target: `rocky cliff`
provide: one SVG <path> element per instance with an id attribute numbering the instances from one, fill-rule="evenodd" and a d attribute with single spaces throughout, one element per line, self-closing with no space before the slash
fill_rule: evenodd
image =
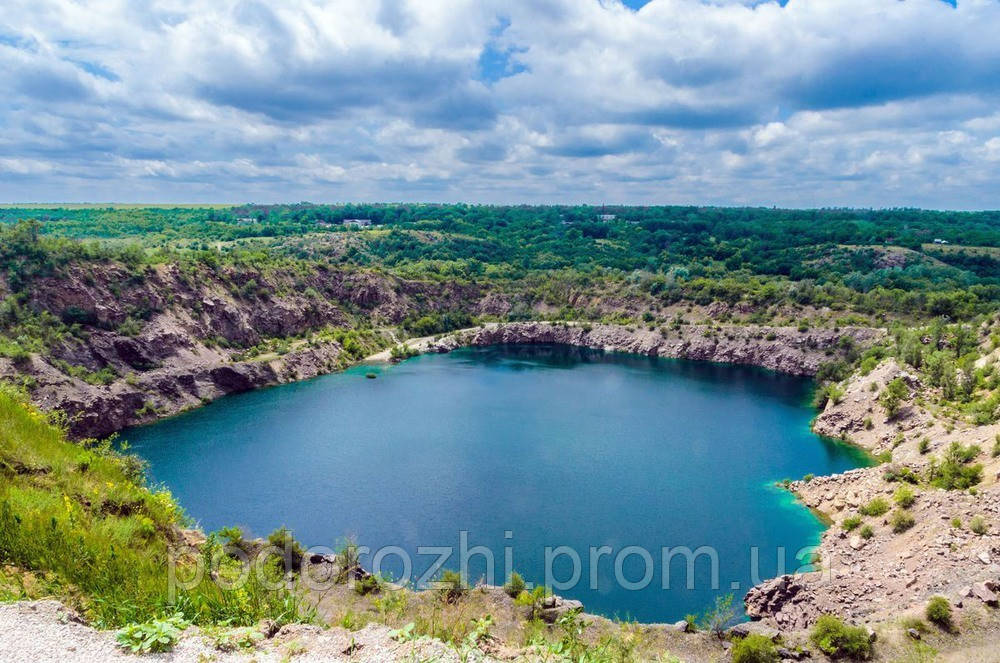
<path id="1" fill-rule="evenodd" d="M 478 287 L 446 283 L 411 282 L 372 272 L 319 269 L 308 272 L 292 269 L 219 268 L 164 265 L 135 272 L 121 265 L 86 263 L 66 266 L 58 275 L 34 281 L 24 306 L 46 319 L 64 321 L 70 332 L 60 331 L 46 352 L 16 362 L 0 356 L 0 376 L 23 381 L 30 387 L 33 400 L 45 409 L 64 411 L 74 437 L 98 437 L 208 402 L 222 395 L 314 376 L 341 367 L 390 341 L 372 328 L 397 325 L 410 315 L 475 307 L 482 295 Z"/>
<path id="2" fill-rule="evenodd" d="M 464 331 L 427 344 L 427 350 L 443 351 L 463 345 L 522 344 L 555 343 L 656 356 L 752 365 L 797 375 L 814 375 L 822 363 L 839 358 L 843 352 L 841 338 L 851 338 L 856 345 L 867 345 L 881 337 L 882 331 L 868 328 L 814 329 L 801 332 L 794 328 L 747 325 L 682 325 L 673 329 L 650 330 L 643 328 L 597 324 L 567 324 L 540 322 L 489 324 L 477 329 Z"/>

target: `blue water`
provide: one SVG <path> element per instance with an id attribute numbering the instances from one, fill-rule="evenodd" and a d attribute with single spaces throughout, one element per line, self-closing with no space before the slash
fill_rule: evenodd
<path id="1" fill-rule="evenodd" d="M 209 530 L 236 523 L 258 536 L 286 524 L 306 546 L 334 546 L 348 535 L 374 550 L 395 545 L 413 555 L 413 579 L 435 561 L 436 555 L 415 555 L 419 546 L 454 546 L 448 567 L 458 569 L 463 529 L 469 545 L 495 550 L 495 583 L 503 583 L 504 548 L 509 546 L 514 568 L 531 581 L 544 581 L 545 547 L 569 546 L 580 556 L 580 582 L 556 593 L 582 600 L 588 611 L 654 622 L 673 620 L 704 609 L 716 595 L 734 592 L 737 605 L 753 579 L 752 548 L 758 547 L 759 579 L 776 575 L 780 547 L 789 573 L 800 567 L 797 550 L 817 543 L 822 527 L 815 517 L 772 483 L 783 478 L 842 471 L 865 463 L 859 452 L 809 432 L 811 381 L 754 368 L 593 352 L 558 346 L 500 346 L 418 357 L 388 368 L 362 367 L 308 381 L 224 398 L 210 406 L 123 434 L 136 453 L 150 461 L 152 479 L 169 487 L 189 513 Z M 663 548 L 711 546 L 718 561 L 718 584 L 712 582 L 712 562 L 708 552 L 696 558 L 690 590 L 685 556 L 670 557 L 670 590 L 663 589 Z M 566 554 L 551 564 L 556 581 L 569 581 L 576 566 Z M 405 571 L 397 556 L 385 556 L 382 569 L 398 577 Z M 475 581 L 488 570 L 481 555 L 470 558 L 470 577 Z M 615 557 L 630 545 L 648 550 L 623 557 L 619 582 L 615 578 Z M 643 590 L 628 586 L 642 580 L 648 566 L 653 578 Z M 603 546 L 612 552 L 592 559 L 590 549 Z M 364 378 L 375 369 L 379 379 Z"/>

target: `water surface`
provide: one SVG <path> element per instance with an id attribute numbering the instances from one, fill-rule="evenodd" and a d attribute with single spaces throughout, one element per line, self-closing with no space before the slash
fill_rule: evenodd
<path id="1" fill-rule="evenodd" d="M 582 600 L 589 611 L 659 623 L 700 611 L 717 595 L 733 591 L 738 603 L 753 579 L 753 547 L 758 548 L 759 578 L 775 576 L 781 547 L 788 572 L 799 567 L 795 552 L 818 541 L 822 526 L 810 512 L 773 485 L 776 480 L 843 471 L 865 462 L 857 451 L 810 433 L 809 380 L 746 367 L 593 352 L 558 346 L 498 346 L 422 356 L 382 370 L 364 367 L 299 383 L 227 397 L 207 407 L 124 434 L 135 452 L 150 461 L 153 480 L 167 484 L 190 514 L 209 530 L 238 523 L 257 536 L 286 524 L 304 544 L 334 546 L 349 534 L 368 547 L 398 546 L 413 555 L 419 546 L 453 546 L 450 567 L 458 568 L 461 530 L 468 532 L 468 545 L 494 549 L 499 583 L 507 545 L 515 568 L 530 580 L 543 581 L 545 547 L 569 546 L 580 554 L 581 582 L 558 593 Z M 653 573 L 649 587 L 633 591 L 615 581 L 614 558 L 630 545 L 649 551 Z M 711 546 L 718 558 L 719 587 L 712 587 L 709 557 L 697 558 L 693 589 L 686 588 L 686 558 L 676 555 L 670 565 L 671 590 L 663 590 L 662 548 Z M 620 572 L 627 582 L 641 581 L 647 564 L 639 553 L 624 557 Z M 574 566 L 566 555 L 554 562 L 557 580 L 570 578 Z M 414 574 L 422 572 L 436 557 L 414 554 Z M 469 567 L 475 579 L 486 571 L 482 556 L 474 556 Z M 382 567 L 398 575 L 404 568 L 390 555 Z M 592 566 L 590 548 L 611 547 Z M 365 379 L 370 370 L 379 370 L 379 379 Z"/>

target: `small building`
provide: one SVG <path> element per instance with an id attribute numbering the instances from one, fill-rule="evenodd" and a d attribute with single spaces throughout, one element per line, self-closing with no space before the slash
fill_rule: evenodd
<path id="1" fill-rule="evenodd" d="M 946 245 L 950 243 L 948 241 L 943 239 L 935 238 L 933 241 L 934 244 L 937 244 Z"/>
<path id="2" fill-rule="evenodd" d="M 369 219 L 346 219 L 342 222 L 345 227 L 365 228 L 372 226 L 372 221 Z"/>
<path id="3" fill-rule="evenodd" d="M 257 221 L 254 217 L 238 217 L 235 221 L 239 224 L 251 224 Z"/>
<path id="4" fill-rule="evenodd" d="M 607 222 L 612 221 L 616 219 L 616 214 L 599 214 L 598 219 L 603 222 Z"/>

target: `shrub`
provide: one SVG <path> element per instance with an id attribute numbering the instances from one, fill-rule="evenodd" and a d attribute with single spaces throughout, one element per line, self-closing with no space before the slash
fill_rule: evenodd
<path id="1" fill-rule="evenodd" d="M 833 658 L 845 657 L 860 660 L 869 658 L 872 654 L 872 646 L 867 631 L 863 628 L 848 625 L 833 615 L 824 615 L 818 618 L 810 633 L 810 639 L 813 644 L 824 653 Z"/>
<path id="2" fill-rule="evenodd" d="M 733 602 L 734 598 L 733 594 L 726 594 L 728 595 L 716 597 L 714 604 L 703 615 L 701 619 L 701 624 L 704 629 L 713 633 L 721 639 L 725 629 L 736 619 L 736 613 L 733 607 Z"/>
<path id="3" fill-rule="evenodd" d="M 919 483 L 919 477 L 912 469 L 906 466 L 900 466 L 890 465 L 885 471 L 883 476 L 886 481 L 891 482 L 905 482 L 913 484 Z"/>
<path id="4" fill-rule="evenodd" d="M 731 652 L 731 663 L 777 663 L 779 659 L 777 648 L 770 638 L 760 634 L 751 634 L 734 643 Z"/>
<path id="5" fill-rule="evenodd" d="M 873 499 L 869 502 L 859 508 L 859 513 L 865 516 L 870 516 L 875 517 L 883 515 L 889 511 L 889 503 L 881 496 Z"/>
<path id="6" fill-rule="evenodd" d="M 354 583 L 354 589 L 357 594 L 364 596 L 371 594 L 376 594 L 380 592 L 382 585 L 381 581 L 378 576 L 371 574 L 363 576 Z"/>
<path id="7" fill-rule="evenodd" d="M 301 567 L 304 551 L 301 545 L 293 536 L 290 530 L 285 527 L 280 527 L 268 535 L 267 539 L 269 544 L 281 550 L 285 564 L 291 568 L 296 570 Z"/>
<path id="8" fill-rule="evenodd" d="M 526 587 L 523 577 L 518 572 L 512 572 L 512 573 L 508 581 L 503 588 L 506 593 L 512 598 L 517 598 Z"/>
<path id="9" fill-rule="evenodd" d="M 986 522 L 982 516 L 974 516 L 969 523 L 969 529 L 977 535 L 985 535 L 987 532 L 987 526 Z"/>
<path id="10" fill-rule="evenodd" d="M 925 609 L 925 615 L 927 620 L 949 631 L 952 626 L 952 608 L 947 598 L 940 596 L 934 596 L 930 600 Z"/>
<path id="11" fill-rule="evenodd" d="M 539 618 L 543 608 L 543 604 L 548 594 L 543 584 L 535 587 L 532 591 L 522 590 L 515 600 L 515 605 L 529 608 L 529 619 L 534 620 Z"/>
<path id="12" fill-rule="evenodd" d="M 898 377 L 890 381 L 879 397 L 879 401 L 885 410 L 887 417 L 890 419 L 894 418 L 900 411 L 903 401 L 910 391 L 902 379 Z"/>
<path id="13" fill-rule="evenodd" d="M 129 317 L 119 325 L 118 332 L 123 335 L 132 337 L 137 336 L 142 332 L 142 325 L 141 321 L 133 317 Z"/>
<path id="14" fill-rule="evenodd" d="M 116 638 L 118 644 L 134 653 L 153 653 L 170 651 L 177 643 L 183 630 L 189 625 L 179 613 L 164 619 L 154 619 L 144 623 L 127 625 L 118 632 Z"/>
<path id="15" fill-rule="evenodd" d="M 867 430 L 871 430 L 874 426 L 873 422 L 871 418 L 872 417 L 866 417 L 863 423 L 863 427 Z"/>
<path id="16" fill-rule="evenodd" d="M 929 438 L 924 437 L 919 440 L 918 446 L 918 450 L 920 454 L 925 454 L 929 451 L 930 442 Z"/>
<path id="17" fill-rule="evenodd" d="M 442 600 L 448 603 L 455 603 L 467 593 L 468 589 L 462 578 L 461 573 L 451 570 L 444 570 L 436 584 Z"/>
<path id="18" fill-rule="evenodd" d="M 981 464 L 970 465 L 971 461 L 977 457 L 982 450 L 976 445 L 966 447 L 954 441 L 939 461 L 933 458 L 928 473 L 931 484 L 949 490 L 955 489 L 962 490 L 968 489 L 982 481 L 982 472 L 983 468 Z"/>
<path id="19" fill-rule="evenodd" d="M 890 516 L 890 524 L 894 533 L 902 533 L 914 526 L 915 520 L 913 516 L 909 512 L 902 509 L 898 509 Z"/>
<path id="20" fill-rule="evenodd" d="M 874 536 L 874 532 L 871 526 L 867 524 L 860 529 L 859 535 L 866 540 L 870 539 Z"/>
<path id="21" fill-rule="evenodd" d="M 842 528 L 846 531 L 852 531 L 861 525 L 863 521 L 861 517 L 854 515 L 855 516 L 850 516 L 844 519 L 842 523 Z"/>
<path id="22" fill-rule="evenodd" d="M 954 517 L 951 521 L 951 527 L 957 529 L 961 529 L 962 527 L 962 522 L 960 518 L 956 517 Z"/>
<path id="23" fill-rule="evenodd" d="M 912 506 L 916 498 L 914 491 L 908 485 L 901 485 L 895 492 L 893 498 L 896 504 L 901 507 L 906 508 Z"/>

